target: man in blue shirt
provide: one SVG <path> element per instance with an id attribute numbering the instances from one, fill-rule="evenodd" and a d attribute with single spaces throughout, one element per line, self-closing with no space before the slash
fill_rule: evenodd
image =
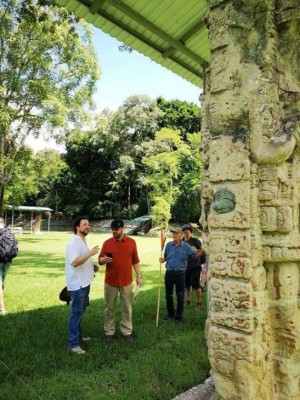
<path id="1" fill-rule="evenodd" d="M 181 228 L 173 228 L 169 231 L 173 233 L 173 241 L 168 243 L 165 248 L 164 257 L 159 259 L 160 263 L 166 262 L 165 287 L 167 308 L 168 314 L 165 319 L 175 319 L 176 322 L 180 323 L 184 322 L 182 317 L 184 305 L 185 281 L 185 272 L 187 265 L 188 257 L 192 255 L 197 258 L 202 255 L 192 248 L 190 245 L 182 240 L 182 232 Z M 175 285 L 177 300 L 177 308 L 175 313 L 173 298 L 173 291 Z"/>

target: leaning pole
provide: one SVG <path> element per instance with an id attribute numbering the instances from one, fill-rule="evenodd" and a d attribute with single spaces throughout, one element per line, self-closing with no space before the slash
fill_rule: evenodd
<path id="1" fill-rule="evenodd" d="M 206 332 L 211 371 L 216 388 L 214 399 L 239 400 L 300 400 L 300 305 L 299 276 L 300 256 L 300 153 L 299 149 L 300 125 L 300 0 L 208 0 L 207 23 L 209 34 L 211 58 L 207 71 L 205 92 L 203 96 L 202 124 L 204 176 L 202 188 L 202 211 L 201 222 L 205 229 L 204 244 L 209 254 L 209 309 Z"/>

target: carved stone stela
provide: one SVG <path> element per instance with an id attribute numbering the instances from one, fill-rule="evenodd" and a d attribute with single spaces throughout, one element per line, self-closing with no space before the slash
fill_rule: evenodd
<path id="1" fill-rule="evenodd" d="M 211 370 L 217 392 L 214 399 L 237 400 L 300 400 L 300 189 L 300 0 L 208 0 L 207 22 L 210 36 L 211 60 L 207 75 L 207 86 L 203 101 L 202 121 L 204 177 L 202 189 L 202 223 L 207 232 L 204 236 L 204 246 L 209 254 L 209 312 L 206 331 Z"/>

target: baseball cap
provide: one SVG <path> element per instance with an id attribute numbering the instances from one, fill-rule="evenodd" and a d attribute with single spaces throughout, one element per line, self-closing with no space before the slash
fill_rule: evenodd
<path id="1" fill-rule="evenodd" d="M 111 223 L 111 229 L 124 227 L 124 223 L 123 220 L 119 219 L 114 219 Z"/>
<path id="2" fill-rule="evenodd" d="M 186 230 L 190 230 L 192 233 L 192 227 L 188 224 L 184 224 L 182 227 L 182 231 Z"/>
<path id="3" fill-rule="evenodd" d="M 180 228 L 172 228 L 171 227 L 170 232 L 175 233 L 182 233 L 182 229 Z"/>

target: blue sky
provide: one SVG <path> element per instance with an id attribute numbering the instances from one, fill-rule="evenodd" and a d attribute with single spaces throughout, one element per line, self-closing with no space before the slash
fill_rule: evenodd
<path id="1" fill-rule="evenodd" d="M 160 95 L 169 100 L 177 98 L 181 100 L 185 100 L 199 105 L 199 95 L 201 89 L 193 85 L 187 81 L 135 51 L 131 53 L 119 51 L 118 47 L 121 43 L 103 32 L 99 29 L 94 29 L 94 45 L 97 52 L 101 70 L 101 75 L 100 80 L 97 86 L 97 93 L 94 97 L 98 111 L 108 107 L 112 110 L 116 110 L 128 96 L 139 94 L 145 94 L 154 99 Z"/>
<path id="2" fill-rule="evenodd" d="M 118 47 L 121 43 L 103 32 L 99 29 L 94 29 L 94 46 L 97 53 L 101 71 L 100 79 L 97 85 L 97 90 L 94 97 L 96 108 L 99 112 L 105 108 L 115 110 L 120 106 L 126 98 L 132 95 L 147 95 L 153 99 L 159 96 L 163 96 L 166 100 L 177 99 L 183 100 L 200 105 L 199 96 L 201 89 L 193 85 L 187 81 L 135 51 L 131 53 L 119 51 Z M 37 139 L 29 138 L 25 142 L 32 147 L 36 152 L 44 148 L 54 148 L 64 152 L 64 147 L 56 145 L 54 140 L 45 141 L 41 138 Z"/>

